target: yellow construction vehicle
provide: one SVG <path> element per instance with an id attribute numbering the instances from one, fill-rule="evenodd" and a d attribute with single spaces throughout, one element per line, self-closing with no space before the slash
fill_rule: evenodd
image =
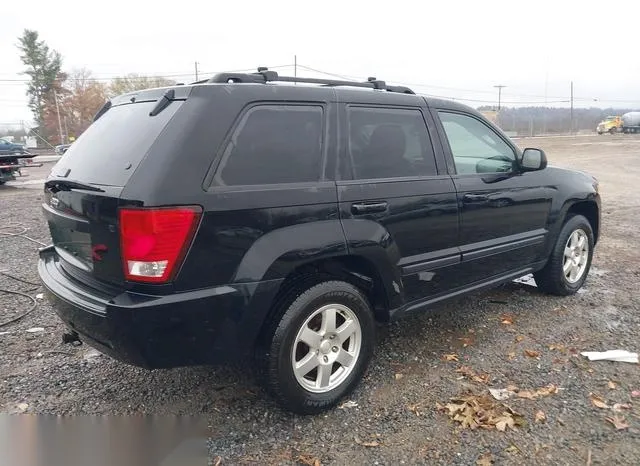
<path id="1" fill-rule="evenodd" d="M 599 123 L 596 130 L 598 134 L 608 133 L 613 134 L 621 131 L 623 125 L 622 116 L 607 116 L 604 120 Z"/>

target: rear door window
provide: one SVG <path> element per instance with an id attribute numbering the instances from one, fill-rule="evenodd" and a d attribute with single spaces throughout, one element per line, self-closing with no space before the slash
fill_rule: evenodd
<path id="1" fill-rule="evenodd" d="M 162 131 L 184 102 L 174 101 L 160 113 L 152 117 L 148 115 L 156 105 L 156 101 L 120 105 L 112 107 L 96 121 L 72 144 L 54 169 L 54 176 L 64 176 L 70 170 L 66 178 L 98 185 L 115 186 L 124 186 Z"/>
<path id="2" fill-rule="evenodd" d="M 420 110 L 413 109 L 360 107 L 348 107 L 348 127 L 349 134 L 348 157 L 353 169 L 353 179 L 370 179 L 437 175 L 434 152 L 425 121 Z"/>
<path id="3" fill-rule="evenodd" d="M 232 136 L 224 151 L 215 179 L 218 186 L 278 184 L 312 182 L 320 180 L 322 167 L 323 119 L 323 107 L 302 105 L 259 105 L 249 110 L 244 116 Z"/>

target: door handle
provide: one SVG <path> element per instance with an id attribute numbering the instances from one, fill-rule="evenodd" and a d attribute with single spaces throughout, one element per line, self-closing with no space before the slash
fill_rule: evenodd
<path id="1" fill-rule="evenodd" d="M 463 202 L 481 202 L 489 200 L 487 195 L 481 195 L 465 194 L 463 197 Z"/>
<path id="2" fill-rule="evenodd" d="M 361 214 L 377 212 L 382 212 L 386 211 L 388 206 L 387 202 L 377 202 L 375 203 L 358 203 L 352 204 L 351 209 L 353 214 Z"/>

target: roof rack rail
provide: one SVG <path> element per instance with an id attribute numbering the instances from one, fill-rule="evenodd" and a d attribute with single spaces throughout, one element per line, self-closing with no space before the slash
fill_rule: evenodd
<path id="1" fill-rule="evenodd" d="M 379 80 L 374 77 L 369 77 L 366 82 L 326 79 L 284 76 L 279 76 L 277 72 L 268 70 L 266 67 L 259 67 L 256 73 L 220 73 L 205 81 L 208 83 L 253 83 L 284 82 L 319 84 L 329 86 L 346 86 L 368 88 L 398 93 L 411 94 L 416 93 L 408 87 L 387 85 L 385 81 Z"/>

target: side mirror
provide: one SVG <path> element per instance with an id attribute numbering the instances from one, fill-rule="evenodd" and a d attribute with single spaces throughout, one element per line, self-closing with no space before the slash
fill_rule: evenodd
<path id="1" fill-rule="evenodd" d="M 534 148 L 525 148 L 522 154 L 520 161 L 520 168 L 524 171 L 536 171 L 545 169 L 547 166 L 547 160 L 545 152 L 543 150 Z"/>

